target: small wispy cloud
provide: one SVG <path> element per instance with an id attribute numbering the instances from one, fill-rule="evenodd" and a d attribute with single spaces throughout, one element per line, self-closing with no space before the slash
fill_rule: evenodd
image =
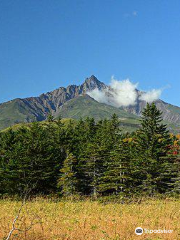
<path id="1" fill-rule="evenodd" d="M 125 12 L 124 17 L 128 18 L 129 17 L 137 17 L 138 16 L 138 12 L 134 10 L 135 11 L 133 11 L 130 13 L 126 13 Z"/>
<path id="2" fill-rule="evenodd" d="M 136 17 L 138 15 L 137 11 L 133 11 L 132 15 Z"/>

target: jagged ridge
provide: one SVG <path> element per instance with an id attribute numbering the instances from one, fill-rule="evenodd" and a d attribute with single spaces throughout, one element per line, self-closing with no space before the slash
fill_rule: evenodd
<path id="1" fill-rule="evenodd" d="M 83 96 L 89 91 L 97 88 L 100 90 L 104 89 L 108 87 L 104 83 L 99 81 L 93 74 L 90 78 L 87 78 L 83 84 L 79 86 L 73 85 L 68 86 L 67 88 L 61 87 L 51 92 L 43 94 L 38 97 L 33 97 L 21 99 L 20 98 L 4 103 L 0 104 L 0 129 L 2 129 L 17 123 L 21 122 L 25 122 L 42 121 L 46 119 L 48 114 L 51 113 L 54 117 L 58 117 L 61 113 L 64 116 L 69 116 L 73 117 L 73 114 L 71 114 L 72 109 L 68 105 L 72 107 L 72 103 L 70 100 Z M 158 108 L 163 112 L 163 116 L 164 120 L 172 124 L 176 124 L 176 127 L 180 127 L 180 108 L 164 102 L 161 99 L 155 102 Z M 76 111 L 78 108 L 78 113 L 76 113 L 74 118 L 84 117 L 88 115 L 93 116 L 93 107 L 97 119 L 109 116 L 113 107 L 109 106 L 109 114 L 105 113 L 99 112 L 98 114 L 97 108 L 102 110 L 102 106 L 98 108 L 97 105 L 101 103 L 91 104 L 95 102 L 91 102 L 86 108 L 86 109 L 82 107 L 80 103 L 84 98 L 80 98 L 78 102 L 78 106 L 76 106 Z M 125 117 L 128 113 L 133 114 L 139 116 L 146 103 L 145 101 L 138 101 L 135 106 L 123 107 L 121 109 L 121 117 L 123 113 Z M 118 111 L 120 110 L 114 107 L 114 112 Z M 106 104 L 102 105 L 105 106 Z"/>

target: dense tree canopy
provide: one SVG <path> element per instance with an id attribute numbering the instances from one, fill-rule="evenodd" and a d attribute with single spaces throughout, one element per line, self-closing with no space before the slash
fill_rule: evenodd
<path id="1" fill-rule="evenodd" d="M 19 128 L 15 130 L 11 129 L 0 133 L 0 193 L 9 195 L 20 194 L 27 188 L 33 188 L 33 194 L 45 194 L 56 193 L 67 196 L 76 194 L 87 195 L 91 195 L 95 197 L 113 194 L 116 195 L 147 194 L 152 195 L 164 193 L 180 193 L 180 187 L 179 139 L 169 133 L 166 127 L 162 122 L 161 112 L 156 108 L 155 104 L 148 104 L 142 113 L 140 129 L 133 133 L 121 133 L 119 118 L 114 114 L 110 120 L 105 119 L 95 123 L 93 118 L 82 119 L 76 122 L 70 121 L 66 124 L 60 119 L 55 121 L 50 114 L 46 123 L 34 123 L 29 126 Z"/>

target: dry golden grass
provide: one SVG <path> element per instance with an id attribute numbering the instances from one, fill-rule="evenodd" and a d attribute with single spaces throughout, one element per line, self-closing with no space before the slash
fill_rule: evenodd
<path id="1" fill-rule="evenodd" d="M 122 204 L 110 203 L 105 205 L 97 202 L 88 200 L 75 202 L 67 201 L 53 201 L 39 198 L 30 202 L 29 200 L 24 207 L 18 220 L 15 226 L 22 231 L 14 231 L 13 237 L 10 239 L 19 240 L 100 240 L 130 240 L 141 239 L 152 240 L 163 239 L 176 240 L 180 239 L 180 200 L 174 200 L 170 199 L 162 200 L 150 200 L 141 202 L 141 204 Z M 22 202 L 13 201 L 5 199 L 7 200 L 0 200 L 0 239 L 6 239 L 8 233 L 12 226 L 12 222 Z M 138 237 L 134 232 L 136 227 L 140 227 L 150 229 L 169 229 L 174 231 L 170 234 L 144 234 Z M 31 228 L 27 230 L 31 224 L 32 224 Z"/>

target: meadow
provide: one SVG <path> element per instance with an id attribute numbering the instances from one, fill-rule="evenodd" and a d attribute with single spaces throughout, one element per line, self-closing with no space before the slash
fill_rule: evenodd
<path id="1" fill-rule="evenodd" d="M 30 201 L 27 201 L 23 207 L 19 217 L 14 225 L 18 230 L 14 230 L 12 237 L 9 239 L 20 240 L 130 240 L 141 239 L 152 240 L 163 239 L 176 240 L 180 239 L 180 199 L 156 199 L 142 200 L 141 202 L 123 203 L 101 203 L 98 201 L 87 200 L 79 201 L 64 200 L 52 199 L 36 198 Z M 8 199 L 0 200 L 0 239 L 6 239 L 9 232 L 12 227 L 12 223 L 21 205 L 21 201 L 17 201 Z M 140 236 L 135 234 L 135 227 L 140 227 L 153 230 L 156 229 L 174 230 L 172 233 L 144 233 Z"/>

